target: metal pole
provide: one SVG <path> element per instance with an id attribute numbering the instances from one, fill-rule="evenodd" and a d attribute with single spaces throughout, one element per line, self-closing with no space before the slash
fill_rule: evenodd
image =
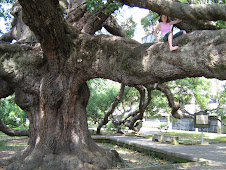
<path id="1" fill-rule="evenodd" d="M 204 141 L 203 128 L 201 128 L 201 144 L 205 143 L 204 142 Z"/>

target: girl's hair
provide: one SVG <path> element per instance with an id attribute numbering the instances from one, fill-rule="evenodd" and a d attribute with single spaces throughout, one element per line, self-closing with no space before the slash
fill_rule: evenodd
<path id="1" fill-rule="evenodd" d="M 170 18 L 166 15 L 164 16 L 167 16 L 167 22 L 166 20 L 167 23 L 171 22 Z M 161 14 L 159 20 L 159 22 L 162 22 L 162 18 L 161 20 L 162 15 L 163 15 L 165 14 Z"/>

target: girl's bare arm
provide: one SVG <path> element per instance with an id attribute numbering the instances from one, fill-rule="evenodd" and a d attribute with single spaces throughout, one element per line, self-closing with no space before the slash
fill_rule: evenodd
<path id="1" fill-rule="evenodd" d="M 176 19 L 178 20 L 171 21 L 170 24 L 172 25 L 177 24 L 183 21 L 180 19 Z"/>
<path id="2" fill-rule="evenodd" d="M 159 41 L 157 35 L 157 33 L 160 28 L 160 23 L 159 23 L 156 28 L 154 32 L 155 37 L 157 44 Z"/>

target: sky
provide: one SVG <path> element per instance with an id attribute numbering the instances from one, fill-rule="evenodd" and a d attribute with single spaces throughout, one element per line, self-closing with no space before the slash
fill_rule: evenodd
<path id="1" fill-rule="evenodd" d="M 139 42 L 141 42 L 141 38 L 142 38 L 146 35 L 145 32 L 142 27 L 141 23 L 141 19 L 149 14 L 149 10 L 136 7 L 131 8 L 131 7 L 124 5 L 122 9 L 120 9 L 120 13 L 123 15 L 117 15 L 116 18 L 121 21 L 123 22 L 124 21 L 132 16 L 133 20 L 137 23 L 137 26 L 135 32 L 135 36 L 132 38 L 138 41 Z"/>
<path id="2" fill-rule="evenodd" d="M 124 5 L 122 9 L 120 9 L 120 14 L 117 15 L 116 18 L 121 21 L 123 22 L 124 21 L 132 16 L 134 21 L 138 24 L 137 25 L 135 32 L 135 36 L 132 38 L 139 42 L 141 42 L 141 38 L 142 38 L 145 36 L 145 32 L 142 27 L 140 22 L 142 18 L 148 15 L 149 11 L 150 10 L 144 9 L 143 9 L 136 7 L 131 8 L 131 7 Z M 0 28 L 5 34 L 6 30 L 6 28 L 5 24 L 4 19 L 0 18 Z"/>
<path id="3" fill-rule="evenodd" d="M 1 17 L 0 18 L 0 30 L 4 33 L 8 32 L 6 31 L 6 27 L 4 19 Z M 6 4 L 2 4 L 1 8 L 5 8 L 5 10 L 7 10 L 11 8 L 11 6 Z"/>

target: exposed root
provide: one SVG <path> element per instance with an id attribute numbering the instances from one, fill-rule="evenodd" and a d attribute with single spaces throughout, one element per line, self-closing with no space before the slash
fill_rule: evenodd
<path id="1" fill-rule="evenodd" d="M 53 154 L 45 154 L 41 151 L 35 150 L 33 150 L 33 152 L 23 159 L 21 156 L 21 154 L 17 155 L 16 160 L 15 157 L 13 163 L 9 164 L 7 168 L 7 170 L 29 170 L 33 169 L 33 170 L 37 169 L 48 170 L 54 169 L 55 170 L 60 170 L 64 169 L 71 170 L 77 169 L 75 170 L 85 170 L 94 169 L 92 170 L 108 169 L 112 167 L 112 166 L 116 166 L 117 162 L 121 162 L 121 160 L 118 153 L 115 151 L 104 150 L 104 152 L 103 153 L 97 152 L 94 153 L 89 151 L 73 154 L 69 153 Z M 9 163 L 8 162 L 4 162 L 4 166 Z"/>

